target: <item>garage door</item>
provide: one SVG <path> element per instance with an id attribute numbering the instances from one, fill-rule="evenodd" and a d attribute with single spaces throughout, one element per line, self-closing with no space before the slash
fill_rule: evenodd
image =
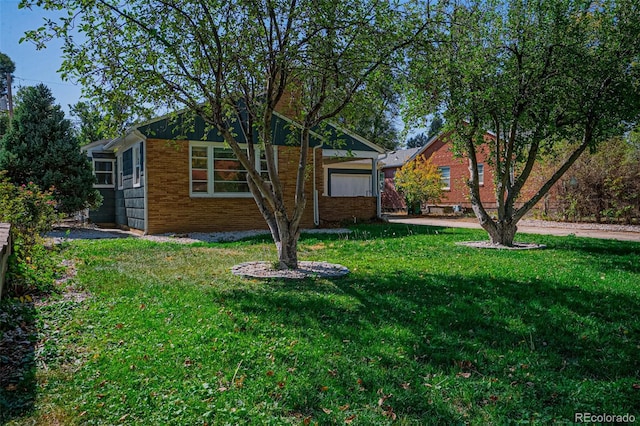
<path id="1" fill-rule="evenodd" d="M 372 190 L 371 175 L 343 174 L 332 173 L 331 176 L 331 196 L 372 196 Z"/>

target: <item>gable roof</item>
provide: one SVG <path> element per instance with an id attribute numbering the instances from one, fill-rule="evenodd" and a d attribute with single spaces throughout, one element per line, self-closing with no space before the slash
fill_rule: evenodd
<path id="1" fill-rule="evenodd" d="M 422 147 L 421 147 L 407 149 L 391 151 L 386 156 L 382 155 L 378 157 L 384 164 L 383 168 L 392 167 L 401 167 L 416 156 L 418 152 L 422 150 Z"/>
<path id="2" fill-rule="evenodd" d="M 184 111 L 174 115 L 166 115 L 129 128 L 126 135 L 112 140 L 105 145 L 105 149 L 113 149 L 125 142 L 128 136 L 134 134 L 141 138 L 174 139 L 180 139 L 217 142 L 224 142 L 223 138 L 216 129 L 211 129 L 200 116 L 190 119 L 185 116 L 188 112 Z M 347 151 L 360 151 L 378 153 L 384 152 L 383 148 L 355 134 L 332 123 L 327 122 L 325 125 L 317 126 L 310 133 L 310 147 L 316 147 L 324 144 L 324 148 L 332 148 Z M 281 146 L 290 145 L 297 139 L 294 133 L 301 125 L 289 118 L 275 111 L 272 118 L 273 144 Z M 240 143 L 246 143 L 247 138 L 239 122 L 232 122 L 232 130 Z M 254 140 L 257 140 L 257 133 L 253 133 Z"/>

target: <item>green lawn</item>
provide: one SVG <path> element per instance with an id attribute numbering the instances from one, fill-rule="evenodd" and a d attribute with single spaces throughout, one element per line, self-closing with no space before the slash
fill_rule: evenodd
<path id="1" fill-rule="evenodd" d="M 154 243 L 137 239 L 75 241 L 65 246 L 62 255 L 77 262 L 76 286 L 93 294 L 85 302 L 62 301 L 35 308 L 34 316 L 43 344 L 36 348 L 36 374 L 27 374 L 19 390 L 0 390 L 5 402 L 23 391 L 35 394 L 34 410 L 4 414 L 10 424 L 137 424 L 152 425 L 243 424 L 438 424 L 569 423 L 577 412 L 640 415 L 640 244 L 580 238 L 523 235 L 517 240 L 547 244 L 546 250 L 526 251 L 479 250 L 455 245 L 457 241 L 486 239 L 480 231 L 383 225 L 354 227 L 350 236 L 302 236 L 300 247 L 300 260 L 324 260 L 345 265 L 353 272 L 341 279 L 247 281 L 230 275 L 232 265 L 245 261 L 275 259 L 274 248 L 266 237 L 235 243 L 186 245 Z"/>

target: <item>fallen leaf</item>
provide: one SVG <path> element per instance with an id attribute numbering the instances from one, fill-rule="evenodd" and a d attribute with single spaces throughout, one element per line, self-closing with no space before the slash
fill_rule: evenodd
<path id="1" fill-rule="evenodd" d="M 345 423 L 348 424 L 352 423 L 353 421 L 356 417 L 356 415 L 352 415 L 350 416 L 345 419 Z"/>
<path id="2" fill-rule="evenodd" d="M 458 377 L 469 378 L 471 375 L 471 373 L 467 372 L 461 372 L 457 374 Z"/>
<path id="3" fill-rule="evenodd" d="M 274 375 L 274 371 L 272 370 L 270 370 L 266 372 L 266 375 L 269 376 L 269 377 Z"/>
<path id="4" fill-rule="evenodd" d="M 79 416 L 80 417 L 84 416 L 85 414 L 86 416 L 87 411 L 84 411 L 80 413 Z"/>
<path id="5" fill-rule="evenodd" d="M 329 389 L 328 386 L 321 386 L 320 389 L 321 392 L 325 392 Z"/>
<path id="6" fill-rule="evenodd" d="M 123 327 L 123 323 L 119 323 L 117 324 L 116 324 L 115 328 L 118 329 L 122 329 Z"/>
<path id="7" fill-rule="evenodd" d="M 640 384 L 636 383 L 635 383 L 632 385 L 633 389 L 640 390 Z"/>
<path id="8" fill-rule="evenodd" d="M 397 416 L 392 407 L 387 405 L 387 406 L 384 407 L 383 415 L 389 418 L 393 421 L 397 420 Z"/>
<path id="9" fill-rule="evenodd" d="M 380 398 L 379 397 L 378 406 L 382 406 L 386 400 L 392 397 L 394 395 L 390 394 L 386 395 L 382 394 L 384 395 Z"/>
<path id="10" fill-rule="evenodd" d="M 191 366 L 193 364 L 191 360 L 188 357 L 184 362 L 184 366 L 187 367 Z"/>
<path id="11" fill-rule="evenodd" d="M 327 414 L 331 414 L 332 412 L 332 410 L 326 408 L 322 408 L 322 411 Z"/>
<path id="12" fill-rule="evenodd" d="M 329 375 L 332 377 L 336 377 L 338 372 L 337 369 L 333 369 L 335 370 L 328 370 Z"/>
<path id="13" fill-rule="evenodd" d="M 309 425 L 311 422 L 311 417 L 307 417 L 303 420 L 303 424 L 305 425 Z"/>
<path id="14" fill-rule="evenodd" d="M 140 310 L 144 310 L 146 307 L 146 305 L 144 304 L 140 304 L 139 308 Z"/>
<path id="15" fill-rule="evenodd" d="M 4 388 L 8 391 L 15 391 L 17 388 L 18 387 L 14 384 L 10 384 Z"/>
<path id="16" fill-rule="evenodd" d="M 284 388 L 286 384 L 284 383 L 286 382 L 281 382 L 283 381 L 279 382 L 278 383 L 278 387 L 282 389 L 283 388 Z"/>
<path id="17" fill-rule="evenodd" d="M 123 422 L 128 418 L 130 414 L 127 414 L 123 415 L 121 418 L 120 416 L 119 422 Z"/>
<path id="18" fill-rule="evenodd" d="M 342 411 L 347 411 L 345 410 L 349 409 L 350 406 L 347 402 L 347 404 L 340 406 L 339 405 L 339 410 Z"/>
<path id="19" fill-rule="evenodd" d="M 406 383 L 406 382 L 401 384 L 401 387 L 406 390 L 410 389 L 410 383 Z"/>

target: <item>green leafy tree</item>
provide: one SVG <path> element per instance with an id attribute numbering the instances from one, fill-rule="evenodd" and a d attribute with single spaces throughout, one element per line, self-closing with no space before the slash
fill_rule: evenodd
<path id="1" fill-rule="evenodd" d="M 396 123 L 399 111 L 399 96 L 394 87 L 388 81 L 393 78 L 390 71 L 386 70 L 385 72 L 378 72 L 376 78 L 362 90 L 355 94 L 352 100 L 337 118 L 338 122 L 346 128 L 374 143 L 388 150 L 396 149 L 400 144 L 400 131 Z"/>
<path id="2" fill-rule="evenodd" d="M 442 184 L 442 177 L 438 168 L 430 160 L 426 159 L 422 156 L 418 157 L 402 166 L 396 173 L 394 179 L 394 183 L 396 188 L 405 198 L 409 213 L 415 212 L 419 212 L 421 205 L 431 201 L 439 201 L 443 195 Z"/>
<path id="3" fill-rule="evenodd" d="M 84 96 L 112 113 L 109 120 L 124 123 L 133 118 L 148 116 L 158 109 L 181 109 L 199 116 L 222 136 L 247 172 L 247 182 L 259 209 L 268 225 L 277 248 L 280 268 L 297 268 L 297 243 L 307 198 L 304 190 L 309 153 L 311 129 L 338 115 L 375 74 L 382 64 L 394 61 L 395 52 L 409 43 L 427 25 L 408 18 L 409 5 L 379 0 L 314 1 L 244 0 L 231 2 L 219 0 L 197 1 L 140 0 L 132 3 L 110 0 L 50 0 L 46 1 L 22 0 L 21 7 L 41 5 L 50 10 L 66 9 L 71 17 L 48 23 L 49 31 L 30 31 L 26 37 L 42 46 L 51 35 L 64 38 L 66 55 L 62 68 L 63 74 L 75 76 L 87 90 Z M 284 191 L 274 162 L 271 122 L 276 107 L 285 103 L 300 125 L 295 143 L 300 147 L 293 206 L 287 207 Z M 263 177 L 255 168 L 258 145 L 265 151 L 267 174 Z M 232 122 L 240 123 L 248 139 L 247 149 L 241 146 L 233 131 Z M 72 36 L 71 31 L 79 31 L 83 37 Z"/>
<path id="4" fill-rule="evenodd" d="M 104 121 L 104 116 L 95 105 L 81 101 L 73 105 L 70 105 L 70 115 L 76 119 L 75 128 L 76 136 L 79 143 L 82 146 L 98 140 L 106 139 L 108 135 L 107 125 Z"/>
<path id="5" fill-rule="evenodd" d="M 411 54 L 410 116 L 423 116 L 436 110 L 445 111 L 446 128 L 451 129 L 455 149 L 470 159 L 470 199 L 474 212 L 493 243 L 511 245 L 517 230 L 517 222 L 547 193 L 584 151 L 594 147 L 611 136 L 623 134 L 626 124 L 637 122 L 640 114 L 640 14 L 640 3 L 635 0 L 605 0 L 598 2 L 571 0 L 552 0 L 541 2 L 518 0 L 497 0 L 460 2 L 443 0 L 437 6 L 440 24 L 438 43 L 419 43 Z M 541 155 L 554 152 L 557 142 L 569 141 L 571 150 L 546 181 L 526 197 L 522 191 Z M 477 152 L 486 146 L 494 170 L 497 205 L 497 219 L 491 216 L 480 199 Z M 484 137 L 486 131 L 493 131 L 496 137 L 486 141 Z"/>
<path id="6" fill-rule="evenodd" d="M 71 123 L 66 119 L 59 105 L 55 105 L 51 91 L 43 84 L 32 87 L 25 87 L 18 92 L 19 103 L 16 105 L 14 118 L 11 128 L 0 141 L 0 170 L 7 170 L 7 177 L 14 183 L 20 185 L 32 182 L 44 189 L 52 188 L 59 210 L 66 213 L 71 213 L 94 205 L 100 201 L 100 195 L 92 187 L 95 180 L 89 160 L 79 150 L 71 128 Z"/>
<path id="7" fill-rule="evenodd" d="M 7 79 L 6 81 L 7 74 L 12 74 L 15 70 L 15 64 L 8 55 L 4 54 L 5 53 L 0 52 L 0 96 L 5 95 L 7 90 Z"/>

